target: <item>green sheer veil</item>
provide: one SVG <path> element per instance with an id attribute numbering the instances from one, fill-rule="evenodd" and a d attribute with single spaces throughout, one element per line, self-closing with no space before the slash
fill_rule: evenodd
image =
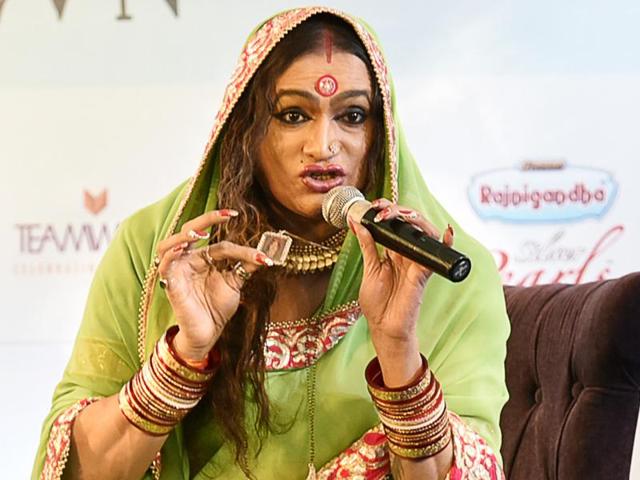
<path id="1" fill-rule="evenodd" d="M 501 284 L 492 256 L 463 230 L 431 194 L 405 142 L 396 109 L 394 92 L 387 65 L 372 29 L 360 20 L 330 8 L 312 7 L 285 11 L 264 22 L 250 35 L 226 92 L 196 174 L 163 199 L 124 220 L 97 270 L 71 358 L 53 396 L 52 407 L 44 425 L 32 477 L 38 478 L 45 462 L 50 431 L 59 415 L 82 399 L 114 395 L 131 378 L 151 352 L 156 341 L 174 321 L 164 293 L 158 287 L 153 258 L 157 243 L 181 227 L 187 220 L 216 207 L 219 172 L 218 149 L 225 122 L 252 76 L 277 42 L 303 21 L 321 12 L 337 15 L 353 27 L 369 54 L 383 99 L 385 134 L 384 196 L 398 203 L 421 211 L 442 232 L 450 223 L 456 231 L 455 247 L 470 257 L 474 266 L 469 278 L 457 285 L 434 275 L 428 282 L 420 316 L 419 335 L 421 350 L 442 385 L 448 408 L 458 414 L 498 452 L 500 447 L 499 414 L 507 398 L 504 376 L 504 361 L 509 330 Z M 379 422 L 366 390 L 363 367 L 375 356 L 364 317 L 359 319 L 337 345 L 317 361 L 317 465 L 318 469 Z M 277 415 L 285 421 L 295 419 L 293 426 L 284 433 L 272 434 L 266 440 L 258 458 L 251 463 L 256 478 L 304 478 L 306 473 L 308 428 L 306 418 L 305 369 L 268 372 L 267 389 Z M 233 454 L 204 408 L 194 413 L 199 425 L 211 425 L 194 432 L 187 425 L 178 425 L 162 448 L 162 478 L 245 478 L 233 461 Z M 361 255 L 355 238 L 349 233 L 332 275 L 322 310 L 331 311 L 357 299 L 362 271 Z M 189 462 L 198 457 L 198 468 Z"/>

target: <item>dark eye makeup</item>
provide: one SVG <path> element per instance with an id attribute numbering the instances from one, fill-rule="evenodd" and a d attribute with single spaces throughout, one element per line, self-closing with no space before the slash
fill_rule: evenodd
<path id="1" fill-rule="evenodd" d="M 281 122 L 287 125 L 299 125 L 311 119 L 302 109 L 296 107 L 286 108 L 272 115 Z M 368 113 L 365 108 L 358 106 L 350 106 L 343 111 L 336 115 L 335 119 L 342 122 L 353 126 L 362 124 L 366 121 Z"/>
<path id="2" fill-rule="evenodd" d="M 309 118 L 302 110 L 295 108 L 288 108 L 274 114 L 273 116 L 283 123 L 290 125 L 296 125 L 308 120 Z"/>
<path id="3" fill-rule="evenodd" d="M 351 125 L 359 125 L 365 122 L 367 117 L 367 112 L 364 108 L 360 107 L 352 106 L 353 107 L 348 107 L 344 113 L 338 117 L 345 122 Z"/>

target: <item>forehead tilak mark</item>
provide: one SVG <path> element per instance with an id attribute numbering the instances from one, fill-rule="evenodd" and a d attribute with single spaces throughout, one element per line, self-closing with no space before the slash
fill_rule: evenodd
<path id="1" fill-rule="evenodd" d="M 325 74 L 316 81 L 315 90 L 321 95 L 327 97 L 334 95 L 338 89 L 338 82 L 331 74 Z M 332 61 L 333 38 L 331 30 L 324 30 L 324 38 L 325 58 L 327 63 L 331 65 Z"/>
<path id="2" fill-rule="evenodd" d="M 324 39 L 325 55 L 327 63 L 330 64 L 332 63 L 332 53 L 333 41 L 332 32 L 328 30 L 324 32 Z"/>

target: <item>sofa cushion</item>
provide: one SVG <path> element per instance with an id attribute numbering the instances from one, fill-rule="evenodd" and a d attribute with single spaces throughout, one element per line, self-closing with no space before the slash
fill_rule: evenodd
<path id="1" fill-rule="evenodd" d="M 507 345 L 506 377 L 510 398 L 502 411 L 501 424 L 503 435 L 502 454 L 506 473 L 509 480 L 532 479 L 628 479 L 640 397 L 640 272 L 617 279 L 580 285 L 555 284 L 529 287 L 504 287 L 512 329 Z"/>

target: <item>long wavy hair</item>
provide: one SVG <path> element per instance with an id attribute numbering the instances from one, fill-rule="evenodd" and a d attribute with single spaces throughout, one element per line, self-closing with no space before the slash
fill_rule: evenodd
<path id="1" fill-rule="evenodd" d="M 218 205 L 237 210 L 241 215 L 215 232 L 211 241 L 216 242 L 225 239 L 242 245 L 256 245 L 263 231 L 275 229 L 270 225 L 264 192 L 257 177 L 257 161 L 259 148 L 275 110 L 275 84 L 280 75 L 297 59 L 305 54 L 323 51 L 326 32 L 331 32 L 334 50 L 352 54 L 361 59 L 368 68 L 373 93 L 371 113 L 374 117 L 374 128 L 372 144 L 367 155 L 367 190 L 378 187 L 378 175 L 384 156 L 384 132 L 381 95 L 370 60 L 363 45 L 350 25 L 331 14 L 318 14 L 298 26 L 275 47 L 253 77 L 232 112 L 223 133 L 220 149 L 220 179 L 218 193 Z M 248 429 L 254 429 L 261 443 L 269 431 L 274 431 L 276 426 L 270 415 L 269 401 L 265 388 L 265 360 L 263 350 L 270 309 L 275 297 L 278 272 L 265 268 L 257 273 L 246 283 L 239 309 L 226 326 L 217 344 L 221 357 L 221 364 L 208 394 L 214 415 L 225 437 L 235 449 L 235 461 L 247 476 L 251 476 L 248 461 Z M 248 424 L 247 407 L 252 409 L 253 425 Z"/>

